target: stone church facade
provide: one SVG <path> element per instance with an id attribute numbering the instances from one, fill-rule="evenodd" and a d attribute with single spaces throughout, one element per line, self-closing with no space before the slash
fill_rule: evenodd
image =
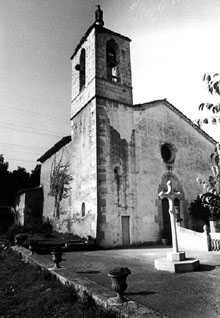
<path id="1" fill-rule="evenodd" d="M 75 233 L 82 237 L 92 236 L 103 247 L 125 246 L 153 242 L 157 242 L 160 230 L 170 231 L 168 207 L 166 199 L 161 200 L 157 195 L 161 190 L 165 190 L 167 180 L 171 179 L 174 189 L 181 192 L 182 199 L 175 202 L 176 210 L 181 218 L 183 226 L 188 227 L 189 215 L 188 207 L 191 201 L 195 200 L 200 191 L 196 181 L 197 177 L 206 178 L 210 175 L 209 155 L 213 150 L 215 141 L 166 100 L 158 100 L 134 106 L 132 96 L 132 85 L 130 55 L 130 39 L 120 34 L 105 28 L 102 17 L 102 12 L 100 8 L 96 11 L 96 21 L 88 30 L 71 56 L 72 64 L 71 136 L 64 137 L 38 160 L 42 163 L 41 172 L 41 182 L 44 194 L 44 205 L 43 216 L 52 219 L 58 231 Z"/>

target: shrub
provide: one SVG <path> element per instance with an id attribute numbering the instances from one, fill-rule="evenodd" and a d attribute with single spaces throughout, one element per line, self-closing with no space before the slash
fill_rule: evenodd
<path id="1" fill-rule="evenodd" d="M 116 276 L 123 276 L 131 274 L 131 272 L 129 268 L 127 267 L 117 267 L 109 271 L 109 275 Z"/>
<path id="2" fill-rule="evenodd" d="M 201 220 L 205 222 L 207 224 L 209 223 L 210 211 L 208 207 L 204 206 L 202 201 L 200 197 L 199 196 L 192 202 L 191 203 L 189 207 L 189 214 L 195 219 Z"/>

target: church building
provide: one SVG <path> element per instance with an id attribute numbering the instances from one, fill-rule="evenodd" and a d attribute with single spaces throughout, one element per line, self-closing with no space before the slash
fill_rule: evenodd
<path id="1" fill-rule="evenodd" d="M 57 231 L 76 234 L 82 237 L 91 236 L 102 247 L 126 246 L 157 242 L 162 229 L 170 236 L 170 224 L 167 199 L 160 199 L 158 195 L 162 190 L 166 190 L 166 181 L 171 180 L 174 190 L 182 193 L 182 198 L 174 201 L 176 213 L 182 220 L 181 226 L 188 228 L 189 224 L 189 205 L 201 193 L 196 178 L 207 179 L 210 174 L 209 154 L 214 151 L 215 141 L 176 108 L 165 99 L 134 105 L 132 95 L 132 84 L 130 54 L 130 39 L 125 36 L 104 27 L 102 10 L 98 7 L 94 24 L 85 33 L 72 55 L 71 135 L 64 137 L 37 160 L 41 163 L 41 183 L 44 195 L 43 216 L 52 219 Z"/>

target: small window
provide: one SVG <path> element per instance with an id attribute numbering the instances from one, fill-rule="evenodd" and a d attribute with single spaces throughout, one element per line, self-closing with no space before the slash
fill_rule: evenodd
<path id="1" fill-rule="evenodd" d="M 117 177 L 118 176 L 121 174 L 121 168 L 118 166 L 117 165 L 114 169 L 114 173 Z"/>
<path id="2" fill-rule="evenodd" d="M 112 81 L 115 82 L 119 82 L 120 78 L 119 77 L 118 56 L 118 47 L 115 41 L 113 40 L 111 40 L 107 42 L 106 49 L 106 54 L 107 72 L 107 79 Z"/>
<path id="3" fill-rule="evenodd" d="M 82 209 L 81 214 L 83 218 L 85 215 L 85 203 L 83 201 L 82 205 Z"/>
<path id="4" fill-rule="evenodd" d="M 85 49 L 82 49 L 80 57 L 80 91 L 82 90 L 85 85 L 85 74 L 86 76 L 85 70 L 86 72 L 85 67 L 86 60 L 85 53 Z"/>

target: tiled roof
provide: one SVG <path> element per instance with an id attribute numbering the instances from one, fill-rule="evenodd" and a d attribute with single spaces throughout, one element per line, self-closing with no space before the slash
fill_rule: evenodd
<path id="1" fill-rule="evenodd" d="M 68 143 L 71 141 L 71 136 L 67 136 L 65 137 L 64 137 L 60 140 L 52 147 L 47 151 L 39 158 L 36 160 L 42 163 L 46 161 L 49 158 L 55 153 Z"/>

